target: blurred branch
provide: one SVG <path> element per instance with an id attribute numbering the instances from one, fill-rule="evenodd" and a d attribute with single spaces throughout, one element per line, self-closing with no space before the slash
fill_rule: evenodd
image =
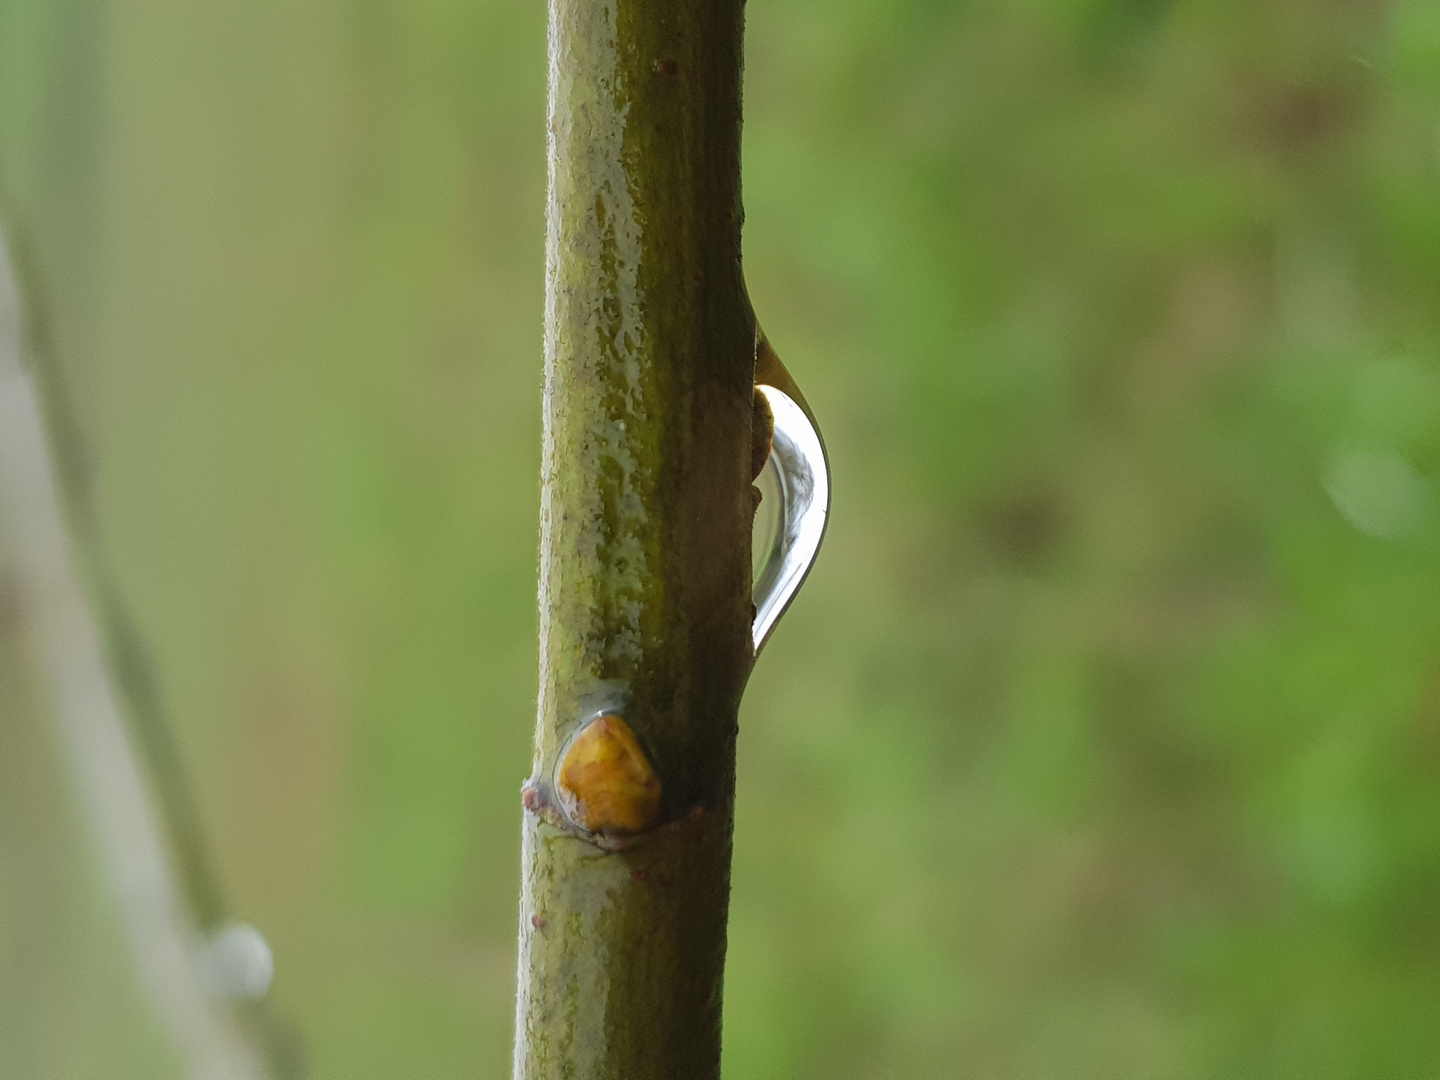
<path id="1" fill-rule="evenodd" d="M 106 560 L 92 491 L 93 468 L 70 398 L 58 357 L 44 277 L 22 231 L 4 213 L 0 203 L 0 219 L 10 240 L 11 303 L 23 319 L 14 332 L 28 355 L 27 371 L 49 439 L 47 443 L 63 524 L 68 527 L 70 557 L 89 592 L 112 673 L 126 705 L 125 714 L 149 772 L 190 911 L 202 930 L 213 931 L 224 925 L 229 916 L 200 825 L 200 818 L 162 697 L 155 668 Z"/>
<path id="2" fill-rule="evenodd" d="M 57 472 L 73 479 L 71 517 L 79 537 L 75 545 L 95 576 L 94 522 L 84 487 L 79 445 L 65 409 L 56 407 L 60 466 L 52 462 L 44 426 L 41 394 L 21 358 L 21 319 L 18 289 L 10 261 L 0 243 L 0 529 L 20 587 L 22 611 L 83 810 L 121 911 L 138 968 L 166 1027 L 195 1080 L 260 1080 L 266 1072 L 202 981 L 201 937 L 189 921 L 193 910 L 206 930 L 218 926 L 223 916 L 218 890 L 202 857 L 193 809 L 155 699 L 150 670 L 109 585 L 100 586 L 102 619 L 114 642 L 118 669 L 149 735 L 144 741 L 185 886 L 176 882 L 155 806 L 151 803 L 105 662 L 102 631 L 76 571 L 57 496 Z M 44 320 L 32 319 L 32 344 L 43 350 Z"/>
<path id="3" fill-rule="evenodd" d="M 525 787 L 515 1073 L 517 1080 L 712 1080 L 719 1076 L 721 998 L 729 885 L 737 708 L 753 659 L 750 586 L 751 464 L 755 331 L 740 273 L 739 131 L 742 0 L 551 0 L 549 39 L 550 131 L 540 576 L 540 686 L 533 772 Z"/>

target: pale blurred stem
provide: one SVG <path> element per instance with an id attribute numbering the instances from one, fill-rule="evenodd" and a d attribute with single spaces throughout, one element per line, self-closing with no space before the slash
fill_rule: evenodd
<path id="1" fill-rule="evenodd" d="M 21 210 L 9 147 L 0 147 L 0 240 L 8 240 L 16 294 L 0 299 L 20 306 L 29 375 L 9 374 L 10 407 L 34 421 L 31 443 L 11 447 L 30 467 L 12 476 L 34 503 L 5 508 L 51 533 L 20 572 L 43 664 L 51 674 L 51 704 L 92 830 L 102 847 L 141 974 L 193 1078 L 260 1078 L 268 1071 L 230 1022 L 238 1019 L 278 1077 L 296 1074 L 294 1041 L 260 1003 L 225 1007 L 209 998 L 190 962 L 196 939 L 224 924 L 228 915 L 150 656 L 118 587 L 99 526 L 89 454 L 66 389 L 57 313 L 64 306 L 67 357 L 94 354 L 99 341 L 94 313 L 100 309 L 105 58 L 104 5 L 91 0 L 64 0 L 49 7 L 46 76 L 30 164 L 33 199 Z M 64 305 L 54 290 L 63 280 L 70 287 Z M 58 548 L 60 563 L 47 562 L 46 547 Z M 19 347 L 16 338 L 0 344 L 0 353 Z M 43 260 L 35 236 L 45 236 Z"/>
<path id="2" fill-rule="evenodd" d="M 56 483 L 63 502 L 71 552 L 89 592 L 112 675 L 123 701 L 128 726 L 142 757 L 190 913 L 202 931 L 215 930 L 229 918 L 222 892 L 208 854 L 197 809 L 159 686 L 155 668 L 106 560 L 95 507 L 91 478 L 93 473 L 83 434 L 73 414 L 56 351 L 46 292 L 31 249 L 7 214 L 0 207 L 0 228 L 11 241 L 11 255 L 21 307 L 27 358 L 42 404 Z"/>
<path id="3" fill-rule="evenodd" d="M 663 825 L 624 851 L 606 852 L 529 810 L 524 812 L 515 1077 L 530 1080 L 712 1080 L 719 1075 L 721 995 L 728 900 L 737 708 L 752 661 L 750 629 L 750 427 L 753 395 L 754 327 L 741 278 L 739 173 L 742 0 L 550 0 L 550 131 L 540 581 L 540 685 L 533 780 L 551 779 L 563 741 L 594 702 L 615 694 L 663 784 Z"/>
<path id="4" fill-rule="evenodd" d="M 212 930 L 228 919 L 221 888 L 208 856 L 197 809 L 183 766 L 153 663 L 117 583 L 98 521 L 91 457 L 66 384 L 68 362 L 96 354 L 102 293 L 103 184 L 106 173 L 106 115 L 108 20 L 103 0 L 56 0 L 47 8 L 42 42 L 45 64 L 31 164 L 34 174 L 30 188 L 41 194 L 21 208 L 7 158 L 0 158 L 0 226 L 8 243 L 22 314 L 26 356 L 44 408 L 44 420 L 71 549 L 99 625 L 112 675 L 124 701 L 127 726 L 144 762 L 190 913 L 202 930 Z M 66 312 L 62 334 L 59 312 Z"/>
<path id="5" fill-rule="evenodd" d="M 48 696 L 55 727 L 83 811 L 116 898 L 142 980 L 192 1080 L 263 1080 L 265 1071 L 218 1004 L 210 1000 L 190 959 L 197 942 L 183 892 L 171 872 L 172 861 L 122 717 L 121 698 L 127 694 L 143 709 L 155 709 L 153 681 L 107 578 L 100 571 L 90 502 L 71 485 L 72 535 L 67 539 L 59 497 L 60 476 L 83 477 L 74 426 L 52 392 L 51 433 L 48 439 L 37 380 L 21 365 L 18 305 L 7 264 L 0 263 L 0 516 L 6 556 L 13 564 L 25 630 Z M 172 774 L 154 788 L 168 813 L 182 812 L 189 793 L 174 783 L 179 769 L 172 760 L 159 763 Z M 33 280 L 29 285 L 31 357 L 43 357 L 45 337 Z M 101 602 L 93 606 L 81 582 L 78 563 L 87 562 Z M 104 658 L 106 637 L 123 685 L 118 691 Z M 155 743 L 152 730 L 148 749 L 153 770 L 156 747 L 173 754 L 167 743 Z M 191 823 L 180 839 L 199 843 Z M 160 714 L 144 713 L 152 726 Z"/>

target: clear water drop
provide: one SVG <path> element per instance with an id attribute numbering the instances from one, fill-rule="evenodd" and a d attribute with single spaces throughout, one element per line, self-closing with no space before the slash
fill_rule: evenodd
<path id="1" fill-rule="evenodd" d="M 757 655 L 803 582 L 817 554 L 827 524 L 829 497 L 829 472 L 820 435 L 803 408 L 784 391 L 761 383 L 756 389 L 765 397 L 775 419 L 771 454 L 755 484 L 763 494 L 752 537 L 753 590 L 756 608 L 752 632 Z"/>
<path id="2" fill-rule="evenodd" d="M 206 987 L 216 996 L 236 1000 L 254 1001 L 263 998 L 268 991 L 274 974 L 273 954 L 264 936 L 254 927 L 245 923 L 232 923 L 214 932 L 200 948 L 198 958 L 199 974 Z"/>

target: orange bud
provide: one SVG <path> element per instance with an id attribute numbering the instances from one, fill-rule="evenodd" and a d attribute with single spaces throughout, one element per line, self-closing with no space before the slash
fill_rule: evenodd
<path id="1" fill-rule="evenodd" d="M 604 714 L 591 721 L 569 744 L 560 763 L 556 786 L 561 805 L 568 819 L 587 831 L 601 833 L 640 833 L 658 824 L 662 787 L 630 727 L 618 715 Z"/>

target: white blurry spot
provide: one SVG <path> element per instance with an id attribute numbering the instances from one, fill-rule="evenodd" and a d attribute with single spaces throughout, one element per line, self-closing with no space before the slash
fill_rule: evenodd
<path id="1" fill-rule="evenodd" d="M 199 951 L 198 960 L 199 975 L 208 989 L 217 996 L 237 1000 L 257 1000 L 265 996 L 273 979 L 274 968 L 272 952 L 263 935 L 253 926 L 243 923 L 233 923 L 213 933 Z"/>
<path id="2" fill-rule="evenodd" d="M 1324 487 L 1341 515 L 1360 532 L 1380 539 L 1395 539 L 1418 532 L 1432 497 L 1429 482 L 1413 468 L 1403 455 L 1392 451 L 1358 451 L 1341 454 L 1333 460 Z"/>

